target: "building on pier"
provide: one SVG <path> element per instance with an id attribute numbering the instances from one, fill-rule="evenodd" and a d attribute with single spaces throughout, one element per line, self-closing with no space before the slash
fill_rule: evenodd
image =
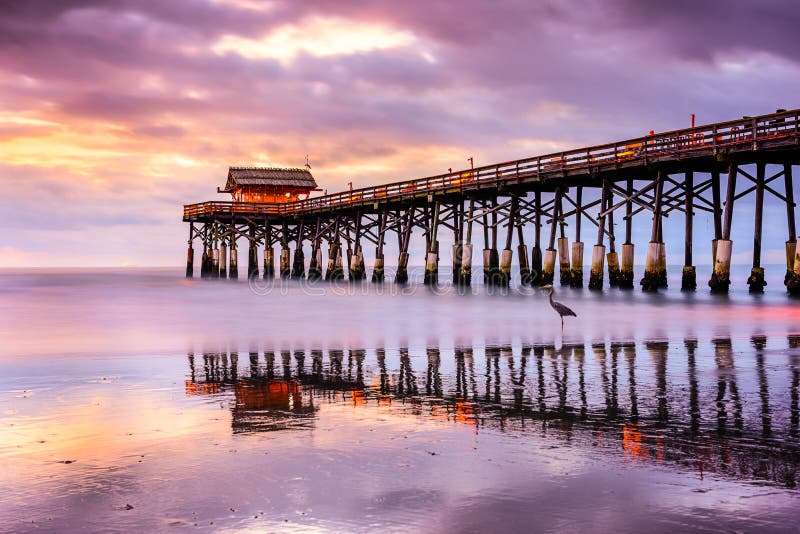
<path id="1" fill-rule="evenodd" d="M 307 198 L 311 192 L 319 190 L 315 181 L 309 169 L 288 168 L 231 167 L 230 166 L 224 190 L 218 188 L 218 193 L 231 193 L 233 202 L 270 203 L 277 204 L 300 200 L 303 194 Z"/>

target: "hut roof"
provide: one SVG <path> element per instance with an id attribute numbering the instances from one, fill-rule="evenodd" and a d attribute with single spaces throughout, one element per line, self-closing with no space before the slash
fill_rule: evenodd
<path id="1" fill-rule="evenodd" d="M 228 192 L 238 186 L 265 185 L 289 188 L 316 189 L 317 185 L 308 169 L 300 168 L 269 168 L 247 167 L 230 167 L 224 191 Z"/>

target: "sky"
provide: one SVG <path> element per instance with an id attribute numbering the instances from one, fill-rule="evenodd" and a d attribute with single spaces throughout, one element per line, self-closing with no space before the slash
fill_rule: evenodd
<path id="1" fill-rule="evenodd" d="M 226 197 L 215 193 L 232 165 L 303 166 L 307 154 L 318 184 L 329 191 L 431 175 L 467 166 L 470 155 L 481 165 L 688 126 L 693 112 L 699 124 L 799 107 L 795 96 L 800 82 L 800 9 L 793 0 L 689 0 L 408 1 L 106 0 L 0 0 L 0 267 L 65 266 L 180 265 L 184 260 L 188 226 L 180 222 L 183 204 Z M 768 258 L 780 258 L 784 231 L 767 238 Z"/>

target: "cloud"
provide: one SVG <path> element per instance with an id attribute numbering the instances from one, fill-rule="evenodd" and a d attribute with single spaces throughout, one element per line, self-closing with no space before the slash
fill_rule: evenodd
<path id="1" fill-rule="evenodd" d="M 110 226 L 137 246 L 157 250 L 162 264 L 173 259 L 171 248 L 185 237 L 179 221 L 181 204 L 215 197 L 229 164 L 265 163 L 298 166 L 310 155 L 318 183 L 329 190 L 433 174 L 464 166 L 469 155 L 481 164 L 632 137 L 650 130 L 666 130 L 688 125 L 691 112 L 703 123 L 795 107 L 795 89 L 800 83 L 800 52 L 795 34 L 800 15 L 791 1 L 735 2 L 731 0 L 660 2 L 625 0 L 543 1 L 539 2 L 467 0 L 459 3 L 324 0 L 319 2 L 228 0 L 64 0 L 0 1 L 0 177 L 6 187 L 0 201 L 8 210 L 0 225 L 16 229 L 6 245 L 31 251 L 48 231 L 53 247 L 65 247 L 57 237 L 80 228 L 86 241 L 97 241 Z M 157 236 L 140 231 L 161 226 Z"/>
<path id="2" fill-rule="evenodd" d="M 232 52 L 249 59 L 275 59 L 284 63 L 290 62 L 301 54 L 309 54 L 316 57 L 324 57 L 356 54 L 407 46 L 415 41 L 413 34 L 407 31 L 398 31 L 386 26 L 374 24 L 365 24 L 342 18 L 311 17 L 296 24 L 288 24 L 276 28 L 270 33 L 258 39 L 246 38 L 226 33 L 211 49 L 218 54 Z"/>

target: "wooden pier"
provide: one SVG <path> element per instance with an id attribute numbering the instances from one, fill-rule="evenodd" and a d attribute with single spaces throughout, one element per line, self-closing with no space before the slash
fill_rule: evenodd
<path id="1" fill-rule="evenodd" d="M 752 193 L 755 198 L 753 265 L 747 282 L 751 292 L 763 292 L 766 283 L 760 259 L 765 195 L 778 199 L 786 213 L 786 289 L 800 295 L 800 261 L 795 222 L 792 166 L 800 163 L 800 109 L 660 133 L 606 144 L 304 199 L 317 186 L 306 169 L 230 169 L 263 181 L 271 173 L 279 173 L 277 194 L 264 184 L 248 198 L 230 177 L 225 189 L 237 200 L 228 202 L 211 201 L 184 206 L 183 221 L 190 223 L 186 276 L 194 276 L 194 241 L 202 242 L 200 274 L 204 278 L 238 278 L 238 242 L 248 246 L 248 277 L 275 278 L 274 249 L 280 246 L 279 277 L 358 281 L 367 278 L 363 247 L 367 242 L 375 246 L 372 282 L 381 283 L 385 278 L 384 244 L 393 233 L 398 243 L 395 283 L 407 283 L 411 233 L 419 228 L 425 236 L 425 284 L 438 284 L 441 253 L 438 240 L 442 231 L 452 231 L 454 245 L 451 252 L 453 284 L 471 285 L 474 226 L 481 226 L 483 279 L 487 285 L 508 286 L 513 279 L 512 261 L 516 252 L 519 284 L 551 284 L 558 268 L 560 283 L 583 287 L 584 246 L 581 223 L 589 222 L 597 235 L 592 247 L 588 288 L 603 289 L 607 270 L 609 286 L 629 289 L 635 287 L 633 228 L 634 217 L 650 225 L 645 270 L 639 282 L 644 291 L 655 291 L 667 285 L 663 219 L 673 212 L 683 213 L 685 224 L 682 290 L 695 290 L 697 285 L 692 246 L 694 213 L 701 210 L 713 214 L 714 234 L 710 249 L 714 268 L 708 284 L 713 292 L 729 291 L 735 202 Z M 624 242 L 618 246 L 614 218 L 624 223 Z M 307 272 L 304 249 L 308 245 L 311 253 Z M 323 263 L 323 241 L 327 246 L 327 263 Z M 722 175 L 727 175 L 725 191 L 721 191 Z M 263 266 L 258 265 L 262 249 Z"/>

